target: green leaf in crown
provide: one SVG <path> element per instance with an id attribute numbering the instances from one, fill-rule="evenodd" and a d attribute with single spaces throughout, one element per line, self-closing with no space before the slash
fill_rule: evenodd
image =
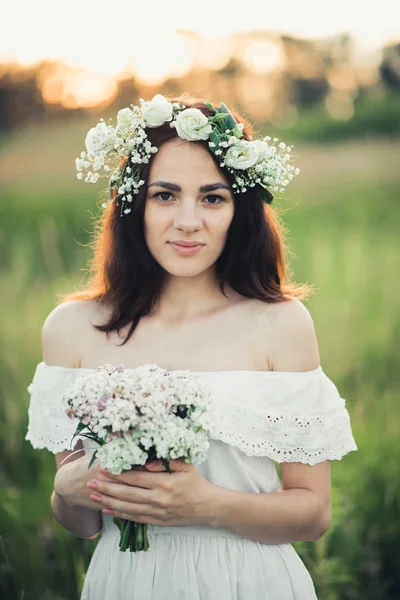
<path id="1" fill-rule="evenodd" d="M 224 128 L 224 132 L 227 128 L 228 129 L 233 131 L 236 128 L 238 124 L 236 120 L 230 112 L 226 105 L 223 103 L 221 103 L 220 108 L 220 112 L 221 114 L 225 114 L 224 123 L 223 121 Z"/>
<path id="2" fill-rule="evenodd" d="M 171 102 L 158 93 L 151 101 L 140 100 L 140 106 L 133 105 L 118 112 L 117 123 L 107 125 L 102 118 L 97 125 L 88 131 L 85 141 L 86 149 L 75 160 L 78 180 L 84 178 L 85 182 L 96 183 L 100 176 L 108 177 L 110 189 L 119 191 L 114 200 L 121 204 L 121 215 L 132 212 L 129 204 L 138 193 L 140 188 L 145 182 L 140 176 L 140 164 L 147 163 L 158 148 L 151 145 L 146 133 L 147 128 L 158 127 L 167 123 L 176 128 L 179 137 L 188 141 L 209 140 L 209 148 L 219 159 L 221 167 L 225 167 L 235 175 L 233 193 L 245 193 L 248 187 L 260 186 L 264 202 L 268 204 L 272 202 L 272 192 L 284 192 L 286 187 L 301 170 L 291 164 L 291 147 L 275 138 L 267 136 L 259 140 L 244 139 L 244 124 L 237 121 L 226 105 L 222 101 L 217 109 L 211 102 L 204 102 L 207 114 L 198 108 L 187 107 L 179 102 Z M 103 203 L 105 209 L 109 204 Z M 116 159 L 120 166 L 116 167 Z M 120 160 L 125 161 L 123 167 Z M 99 172 L 104 169 L 104 175 Z"/>
<path id="3" fill-rule="evenodd" d="M 204 105 L 211 110 L 213 110 L 216 114 L 217 110 L 212 104 L 208 102 L 204 102 Z"/>
<path id="4" fill-rule="evenodd" d="M 273 200 L 273 196 L 270 191 L 266 188 L 264 186 L 260 185 L 259 187 L 262 199 L 263 199 L 264 203 L 271 204 Z"/>
<path id="5" fill-rule="evenodd" d="M 221 141 L 223 141 L 223 139 L 216 129 L 213 129 L 211 132 L 209 137 L 210 141 L 214 143 L 215 144 L 215 148 L 212 150 L 218 149 Z"/>

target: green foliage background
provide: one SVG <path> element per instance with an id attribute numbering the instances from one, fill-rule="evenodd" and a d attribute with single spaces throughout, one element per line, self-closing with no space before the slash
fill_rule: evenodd
<path id="1" fill-rule="evenodd" d="M 288 232 L 290 263 L 296 280 L 313 283 L 317 292 L 305 303 L 314 318 L 320 349 L 322 366 L 346 400 L 359 450 L 332 464 L 333 522 L 329 531 L 317 542 L 294 544 L 314 578 L 319 600 L 394 600 L 400 598 L 400 420 L 398 412 L 400 344 L 399 278 L 398 271 L 400 216 L 399 204 L 400 178 L 394 169 L 387 168 L 399 146 L 379 137 L 372 143 L 362 139 L 348 149 L 341 141 L 332 146 L 304 147 L 304 176 L 279 203 Z M 25 439 L 29 396 L 26 389 L 40 360 L 40 332 L 43 321 L 57 301 L 57 293 L 70 291 L 83 281 L 92 224 L 91 217 L 96 211 L 96 188 L 64 182 L 74 179 L 73 162 L 68 164 L 68 176 L 45 176 L 47 166 L 54 163 L 54 151 L 64 158 L 66 150 L 46 135 L 38 151 L 44 168 L 41 176 L 37 169 L 29 175 L 29 163 L 17 153 L 23 141 L 2 140 L 2 151 L 15 156 L 15 171 L 20 177 L 5 178 L 0 205 L 0 277 L 2 312 L 0 327 L 0 463 L 0 596 L 8 600 L 77 600 L 91 553 L 97 543 L 73 538 L 52 519 L 49 502 L 55 469 L 54 456 L 46 451 L 34 451 Z M 57 133 L 57 140 L 68 141 L 71 161 L 81 150 L 70 130 Z M 367 153 L 383 167 L 373 170 L 356 162 Z M 80 141 L 84 130 L 79 126 Z M 29 147 L 29 133 L 24 147 Z"/>

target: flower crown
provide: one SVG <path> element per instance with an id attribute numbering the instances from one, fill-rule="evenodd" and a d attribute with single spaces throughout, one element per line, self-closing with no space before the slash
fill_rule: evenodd
<path id="1" fill-rule="evenodd" d="M 121 215 L 131 212 L 130 204 L 144 182 L 140 177 L 140 172 L 136 165 L 148 163 L 151 157 L 158 150 L 147 138 L 146 129 L 160 127 L 169 121 L 170 127 L 174 127 L 179 137 L 188 141 L 209 140 L 208 145 L 212 153 L 218 157 L 220 166 L 226 168 L 234 177 L 232 188 L 234 193 L 245 193 L 248 187 L 259 185 L 263 193 L 263 200 L 269 204 L 273 201 L 271 192 L 284 192 L 285 188 L 300 170 L 290 164 L 292 147 L 281 142 L 276 146 L 277 138 L 265 137 L 261 140 L 247 141 L 243 139 L 243 124 L 237 122 L 224 103 L 217 109 L 211 103 L 204 102 L 213 115 L 207 116 L 197 108 L 188 108 L 178 102 L 170 102 L 163 96 L 157 93 L 150 102 L 140 99 L 140 106 L 132 105 L 119 111 L 116 125 L 106 124 L 102 118 L 97 125 L 89 130 L 85 140 L 86 150 L 76 159 L 77 177 L 81 180 L 85 172 L 85 182 L 96 183 L 101 175 L 109 178 L 110 189 L 116 189 L 121 203 Z M 124 166 L 121 166 L 121 159 L 125 159 Z M 107 207 L 108 203 L 103 203 L 102 207 Z M 105 174 L 100 175 L 101 168 Z"/>

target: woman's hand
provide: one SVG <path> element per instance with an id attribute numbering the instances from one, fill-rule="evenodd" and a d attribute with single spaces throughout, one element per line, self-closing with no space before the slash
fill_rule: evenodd
<path id="1" fill-rule="evenodd" d="M 100 471 L 100 466 L 99 461 L 96 457 L 89 469 L 89 465 L 92 457 L 92 451 L 83 456 L 65 463 L 60 467 L 56 473 L 54 480 L 54 490 L 57 495 L 61 497 L 63 501 L 71 507 L 81 507 L 90 508 L 91 510 L 100 511 L 101 507 L 98 502 L 93 501 L 90 497 L 91 491 L 87 485 L 89 481 L 95 479 L 100 482 L 107 482 L 109 473 Z M 144 469 L 144 467 L 135 467 L 135 469 Z"/>
<path id="2" fill-rule="evenodd" d="M 115 475 L 101 468 L 98 471 L 104 476 L 88 482 L 87 486 L 93 491 L 90 495 L 91 499 L 99 504 L 104 513 L 132 521 L 160 526 L 208 525 L 212 524 L 212 501 L 217 488 L 203 477 L 194 465 L 186 463 L 183 459 L 175 460 L 170 459 L 169 462 L 172 473 L 166 472 L 160 460 L 156 461 L 155 465 L 147 464 L 142 472 L 137 468 Z"/>

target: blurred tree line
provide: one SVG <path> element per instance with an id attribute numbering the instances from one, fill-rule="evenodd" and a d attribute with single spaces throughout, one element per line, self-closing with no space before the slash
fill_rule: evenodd
<path id="1" fill-rule="evenodd" d="M 229 39 L 229 48 L 220 61 L 213 49 L 205 47 L 206 42 L 195 32 L 179 31 L 179 35 L 195 47 L 194 60 L 188 71 L 178 77 L 168 77 L 152 83 L 136 77 L 135 73 L 119 76 L 103 84 L 107 89 L 107 94 L 96 94 L 97 81 L 92 83 L 90 76 L 85 70 L 52 61 L 44 61 L 32 67 L 22 68 L 15 65 L 0 65 L 0 134 L 10 134 L 18 127 L 30 121 L 45 122 L 105 111 L 112 111 L 138 101 L 140 97 L 150 98 L 153 93 L 179 94 L 186 91 L 217 102 L 222 98 L 259 123 L 295 131 L 306 114 L 318 115 L 326 122 L 342 125 L 356 120 L 356 132 L 392 134 L 399 133 L 400 111 L 397 96 L 400 91 L 400 42 L 387 45 L 372 59 L 358 57 L 353 39 L 345 34 L 319 40 L 310 40 L 260 31 L 232 34 Z M 93 91 L 90 97 L 82 95 L 82 80 Z M 209 54 L 208 63 L 203 59 L 207 50 Z M 303 126 L 302 139 L 307 136 Z"/>

